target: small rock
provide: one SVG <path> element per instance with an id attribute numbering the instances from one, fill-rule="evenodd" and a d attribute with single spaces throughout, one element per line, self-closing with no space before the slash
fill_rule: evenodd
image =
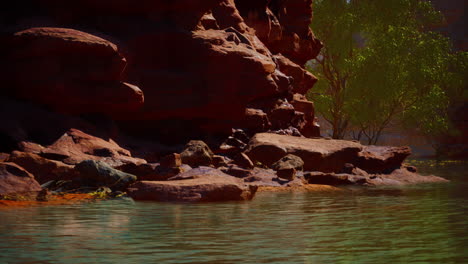
<path id="1" fill-rule="evenodd" d="M 227 157 L 219 155 L 213 155 L 212 160 L 213 165 L 217 168 L 220 167 L 226 167 L 228 165 L 229 161 L 228 162 Z"/>
<path id="2" fill-rule="evenodd" d="M 252 169 L 254 168 L 254 164 L 253 163 L 248 156 L 244 153 L 240 153 L 234 157 L 234 160 L 237 165 L 243 168 Z"/>
<path id="3" fill-rule="evenodd" d="M 288 154 L 276 162 L 272 165 L 272 169 L 277 170 L 294 168 L 296 170 L 303 170 L 304 162 L 301 158 L 297 156 L 292 154 Z"/>
<path id="4" fill-rule="evenodd" d="M 160 162 L 160 166 L 164 168 L 168 168 L 179 167 L 182 165 L 182 162 L 180 154 L 176 153 L 172 153 L 163 157 Z"/>
<path id="5" fill-rule="evenodd" d="M 137 180 L 136 176 L 112 168 L 107 164 L 101 161 L 85 160 L 76 165 L 75 168 L 80 174 L 82 180 L 87 184 L 91 186 L 97 186 L 95 187 L 106 186 L 110 187 L 114 190 L 120 190 L 124 189 L 131 184 Z"/>
<path id="6" fill-rule="evenodd" d="M 228 167 L 220 170 L 227 174 L 239 178 L 245 178 L 250 176 L 251 174 L 251 170 L 242 168 L 234 164 L 233 164 Z"/>
<path id="7" fill-rule="evenodd" d="M 277 172 L 278 177 L 283 179 L 290 180 L 290 181 L 295 179 L 294 178 L 296 174 L 296 169 L 291 167 L 287 168 L 280 168 Z"/>
<path id="8" fill-rule="evenodd" d="M 203 141 L 197 140 L 191 140 L 185 147 L 184 151 L 180 155 L 183 163 L 187 164 L 193 167 L 202 166 L 208 166 L 212 164 L 213 153 L 209 147 Z"/>

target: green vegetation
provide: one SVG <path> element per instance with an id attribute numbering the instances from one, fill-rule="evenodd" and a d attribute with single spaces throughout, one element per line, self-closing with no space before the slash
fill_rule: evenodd
<path id="1" fill-rule="evenodd" d="M 314 18 L 311 26 L 318 38 L 324 42 L 324 47 L 316 60 L 309 65 L 309 70 L 318 76 L 320 80 L 307 96 L 315 103 L 317 110 L 333 128 L 332 138 L 342 138 L 349 135 L 358 140 L 366 140 L 368 144 L 375 144 L 386 129 L 392 126 L 415 128 L 424 135 L 436 136 L 450 130 L 446 111 L 452 100 L 466 100 L 466 76 L 467 53 L 453 53 L 448 39 L 430 29 L 442 22 L 442 16 L 427 1 L 411 0 L 393 0 L 385 1 L 363 0 L 315 0 L 314 5 Z"/>

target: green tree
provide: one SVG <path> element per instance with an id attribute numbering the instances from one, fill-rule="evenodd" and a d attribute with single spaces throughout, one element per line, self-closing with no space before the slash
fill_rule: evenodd
<path id="1" fill-rule="evenodd" d="M 413 0 L 390 0 L 386 1 L 364 0 L 314 0 L 314 17 L 312 25 L 315 34 L 325 43 L 321 53 L 310 65 L 310 70 L 318 75 L 319 81 L 309 94 L 309 98 L 314 101 L 318 110 L 333 129 L 332 138 L 342 138 L 351 131 L 356 140 L 367 139 L 367 144 L 375 144 L 385 129 L 394 125 L 403 125 L 409 127 L 416 127 L 425 134 L 436 134 L 448 129 L 447 110 L 449 102 L 448 91 L 454 84 L 454 76 L 450 70 L 450 66 L 457 56 L 452 53 L 449 40 L 437 33 L 428 30 L 441 21 L 442 16 L 427 1 Z"/>

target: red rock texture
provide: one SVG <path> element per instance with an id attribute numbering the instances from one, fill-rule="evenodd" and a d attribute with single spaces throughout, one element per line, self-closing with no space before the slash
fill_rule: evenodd
<path id="1" fill-rule="evenodd" d="M 39 27 L 25 30 L 15 33 L 7 39 L 5 44 L 6 58 L 8 65 L 6 69 L 7 82 L 14 88 L 5 92 L 15 97 L 48 106 L 60 112 L 73 113 L 106 113 L 118 117 L 118 113 L 136 110 L 143 105 L 143 94 L 139 88 L 133 85 L 120 81 L 126 65 L 126 60 L 118 51 L 117 45 L 93 35 L 72 29 L 60 28 Z"/>
<path id="2" fill-rule="evenodd" d="M 411 154 L 411 149 L 407 146 L 398 147 L 384 146 L 365 146 L 359 154 L 357 161 L 355 163 L 356 166 L 370 173 L 389 172 L 399 168 L 404 160 Z"/>
<path id="3" fill-rule="evenodd" d="M 8 161 L 19 165 L 34 174 L 36 180 L 41 184 L 43 184 L 51 180 L 71 180 L 75 179 L 79 174 L 74 170 L 74 166 L 63 163 L 63 162 L 47 159 L 38 155 L 33 153 L 29 153 L 14 151 L 9 157 Z"/>
<path id="4" fill-rule="evenodd" d="M 254 136 L 249 143 L 246 153 L 253 161 L 257 161 L 267 166 L 271 166 L 275 162 L 279 160 L 288 154 L 292 154 L 301 158 L 304 163 L 304 170 L 312 171 L 331 172 L 338 172 L 342 170 L 346 163 L 354 162 L 358 154 L 363 148 L 361 144 L 349 141 L 341 140 L 312 139 L 266 133 L 259 133 Z"/>
<path id="5" fill-rule="evenodd" d="M 144 181 L 133 184 L 129 189 L 129 196 L 136 200 L 172 201 L 187 202 L 202 202 L 225 201 L 248 200 L 252 199 L 258 187 L 249 186 L 239 179 L 225 174 L 219 170 L 207 168 L 198 168 L 181 174 L 178 179 L 166 181 Z"/>
<path id="6" fill-rule="evenodd" d="M 103 113 L 118 121 L 124 131 L 139 136 L 170 138 L 196 133 L 229 134 L 231 127 L 249 127 L 252 122 L 245 120 L 246 107 L 257 101 L 272 102 L 287 99 L 291 101 L 293 93 L 305 94 L 316 81 L 315 77 L 303 69 L 302 65 L 317 54 L 322 45 L 314 37 L 309 27 L 312 15 L 311 0 L 266 1 L 212 0 L 197 2 L 186 0 L 162 1 L 138 1 L 138 5 L 129 0 L 81 1 L 23 0 L 16 8 L 6 7 L 4 11 L 6 19 L 0 26 L 4 31 L 1 53 L 7 58 L 0 67 L 8 73 L 11 86 L 2 93 L 43 105 L 58 111 L 75 114 L 92 113 Z M 267 103 L 254 108 L 265 112 L 270 120 L 265 120 L 261 132 L 269 129 L 268 123 L 276 124 L 277 129 L 284 129 L 290 126 L 303 127 L 314 122 L 310 112 L 298 122 L 302 114 L 280 115 L 281 121 L 276 122 L 277 114 Z M 27 12 L 18 6 L 27 6 L 34 8 Z"/>
<path id="7" fill-rule="evenodd" d="M 128 163 L 139 164 L 146 163 L 146 161 L 142 159 L 132 157 L 130 151 L 127 150 L 121 147 L 111 139 L 107 141 L 103 139 L 89 135 L 79 130 L 71 129 L 51 145 L 43 149 L 39 154 L 44 157 L 49 159 L 61 161 L 67 164 L 74 165 L 86 160 L 104 161 L 112 167 L 118 167 Z"/>
<path id="8" fill-rule="evenodd" d="M 0 162 L 0 195 L 27 195 L 41 191 L 41 188 L 37 181 L 33 178 L 35 177 L 23 168 L 13 163 L 5 162 Z"/>

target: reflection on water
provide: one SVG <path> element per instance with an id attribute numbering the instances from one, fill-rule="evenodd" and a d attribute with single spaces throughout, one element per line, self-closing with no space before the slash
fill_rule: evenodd
<path id="1" fill-rule="evenodd" d="M 468 232 L 467 228 L 468 212 L 465 164 L 456 164 L 449 167 L 428 169 L 449 175 L 454 180 L 451 184 L 424 185 L 401 188 L 354 190 L 344 193 L 262 193 L 250 202 L 191 204 L 174 204 L 122 201 L 107 201 L 94 204 L 50 207 L 39 207 L 0 211 L 0 263 L 7 263 L 411 263 L 468 263 Z"/>

